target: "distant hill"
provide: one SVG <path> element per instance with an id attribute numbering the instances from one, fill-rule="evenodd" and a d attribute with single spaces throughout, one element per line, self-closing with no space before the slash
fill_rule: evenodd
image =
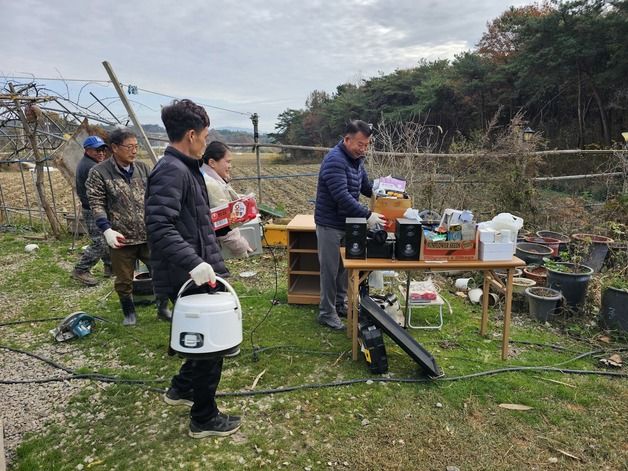
<path id="1" fill-rule="evenodd" d="M 253 133 L 245 128 L 229 127 L 231 128 L 210 129 L 208 141 L 216 140 L 227 143 L 238 143 L 251 144 L 254 142 Z M 142 127 L 147 134 L 153 145 L 160 145 L 160 142 L 155 139 L 167 139 L 165 128 L 158 124 L 146 124 Z M 260 143 L 269 143 L 270 141 L 266 134 L 260 134 Z M 128 128 L 133 131 L 135 128 L 132 126 Z"/>

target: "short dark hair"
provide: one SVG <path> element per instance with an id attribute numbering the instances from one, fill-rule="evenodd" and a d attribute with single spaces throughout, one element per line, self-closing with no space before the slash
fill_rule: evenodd
<path id="1" fill-rule="evenodd" d="M 344 133 L 344 136 L 353 135 L 359 132 L 363 134 L 367 137 L 371 136 L 372 132 L 372 126 L 364 121 L 360 120 L 351 120 L 347 122 Z"/>
<path id="2" fill-rule="evenodd" d="M 188 99 L 175 100 L 169 105 L 162 108 L 161 114 L 161 118 L 166 130 L 170 142 L 178 142 L 182 140 L 186 132 L 192 129 L 198 132 L 210 125 L 210 120 L 208 115 L 204 108 Z"/>
<path id="3" fill-rule="evenodd" d="M 218 161 L 225 157 L 226 153 L 230 150 L 229 146 L 219 141 L 212 141 L 207 146 L 203 155 L 203 159 L 204 163 L 208 163 L 209 159 L 214 159 L 212 160 Z"/>
<path id="4" fill-rule="evenodd" d="M 127 129 L 116 129 L 110 133 L 109 138 L 109 143 L 112 144 L 121 145 L 126 140 L 130 138 L 137 138 L 137 135 L 133 132 Z"/>

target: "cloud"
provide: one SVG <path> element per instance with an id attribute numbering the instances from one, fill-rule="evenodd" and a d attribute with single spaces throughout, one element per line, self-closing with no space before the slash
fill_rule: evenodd
<path id="1" fill-rule="evenodd" d="M 107 79 L 101 62 L 109 59 L 122 82 L 180 97 L 191 97 L 219 106 L 246 112 L 257 111 L 262 118 L 262 127 L 271 131 L 277 114 L 289 107 L 301 108 L 311 90 L 318 89 L 330 91 L 355 76 L 367 77 L 413 66 L 421 59 L 453 58 L 455 54 L 474 47 L 489 22 L 507 8 L 501 0 L 462 1 L 395 0 L 361 0 L 296 2 L 283 0 L 256 0 L 245 2 L 139 0 L 123 3 L 99 0 L 69 1 L 24 0 L 17 2 L 5 1 L 2 7 L 5 23 L 0 33 L 3 49 L 0 65 L 0 74 L 27 72 L 40 76 Z M 228 126 L 248 123 L 245 116 L 216 113 Z M 151 108 L 159 107 L 155 97 L 140 94 L 137 98 Z M 143 109 L 141 115 L 158 123 L 158 116 Z M 513 2 L 518 5 L 530 2 Z"/>

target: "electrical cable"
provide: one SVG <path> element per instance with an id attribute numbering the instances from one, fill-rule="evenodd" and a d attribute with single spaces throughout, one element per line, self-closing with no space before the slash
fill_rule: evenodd
<path id="1" fill-rule="evenodd" d="M 556 372 L 563 374 L 596 375 L 609 377 L 628 378 L 628 373 L 596 370 L 582 370 L 558 368 L 554 366 L 520 366 L 501 368 L 456 376 L 432 378 L 425 377 L 417 378 L 360 378 L 335 381 L 324 383 L 314 383 L 259 390 L 223 392 L 217 393 L 216 397 L 237 397 L 262 395 L 282 393 L 308 389 L 316 389 L 346 386 L 356 384 L 373 382 L 386 383 L 421 383 L 445 381 L 449 382 L 513 372 L 539 371 Z M 1 345 L 0 348 L 22 354 L 29 355 L 63 371 L 72 373 L 68 376 L 32 379 L 28 380 L 0 380 L 0 384 L 39 384 L 44 383 L 86 379 L 109 383 L 136 385 L 155 392 L 164 393 L 164 389 L 149 386 L 148 383 L 167 382 L 167 378 L 147 379 L 129 379 L 95 373 L 78 373 L 51 360 L 33 353 Z M 597 353 L 597 350 L 578 355 L 567 361 L 573 361 Z"/>
<path id="2" fill-rule="evenodd" d="M 50 318 L 44 318 L 29 320 L 10 321 L 8 322 L 0 323 L 0 327 L 14 325 L 30 323 L 37 323 L 46 322 L 54 320 L 61 320 L 66 318 L 64 317 L 52 317 Z"/>
<path id="3" fill-rule="evenodd" d="M 445 381 L 450 382 L 506 373 L 530 371 L 535 372 L 543 371 L 550 372 L 557 372 L 563 374 L 593 375 L 622 378 L 628 378 L 628 373 L 592 370 L 585 370 L 567 369 L 539 366 L 541 367 L 511 367 L 484 371 L 458 376 L 431 378 L 426 377 L 420 378 L 360 378 L 336 381 L 325 383 L 313 383 L 260 390 L 221 392 L 216 393 L 216 397 L 236 397 L 266 395 L 290 392 L 309 389 L 320 389 L 334 387 L 338 387 L 371 382 L 408 384 L 419 383 L 433 383 Z M 87 374 L 74 374 L 69 376 L 33 379 L 29 380 L 0 380 L 0 384 L 10 385 L 19 384 L 36 384 L 86 379 L 109 383 L 136 385 L 155 392 L 164 393 L 165 389 L 147 386 L 147 382 L 167 382 L 167 379 L 153 380 L 135 380 L 106 376 Z"/>
<path id="4" fill-rule="evenodd" d="M 278 303 L 277 297 L 278 289 L 278 264 L 276 256 L 273 249 L 268 242 L 266 238 L 266 232 L 264 228 L 264 224 L 260 223 L 262 228 L 263 238 L 272 256 L 274 265 L 275 279 L 275 287 L 272 299 L 271 304 L 266 313 L 263 317 L 255 326 L 252 330 L 250 334 L 250 342 L 252 350 L 252 357 L 254 362 L 258 361 L 259 358 L 258 353 L 259 347 L 255 345 L 254 341 L 254 337 L 255 333 L 260 326 L 266 321 L 269 316 L 271 312 L 273 307 Z"/>
<path id="5" fill-rule="evenodd" d="M 45 318 L 31 319 L 15 321 L 11 321 L 3 323 L 0 323 L 0 327 L 7 326 L 23 324 L 35 323 L 39 323 L 51 321 L 56 320 L 64 320 L 67 316 L 62 317 L 55 317 Z M 89 314 L 92 317 L 97 320 L 104 322 L 111 323 L 111 321 L 107 319 L 97 316 Z"/>
<path id="6" fill-rule="evenodd" d="M 36 77 L 33 75 L 26 77 L 21 77 L 13 75 L 4 76 L 3 74 L 2 78 L 7 79 L 34 80 L 32 81 L 41 80 L 69 82 L 86 82 L 88 85 L 92 83 L 104 84 L 112 84 L 112 80 L 86 79 L 77 79 L 42 77 Z M 195 102 L 198 104 L 210 108 L 251 117 L 252 113 L 233 110 L 227 108 L 206 104 L 207 103 Z M 137 90 L 166 98 L 175 99 L 181 98 L 162 93 L 149 90 L 143 88 L 137 87 Z M 130 85 L 122 82 L 119 83 L 122 87 Z M 55 91 L 51 90 L 49 91 L 53 92 Z"/>

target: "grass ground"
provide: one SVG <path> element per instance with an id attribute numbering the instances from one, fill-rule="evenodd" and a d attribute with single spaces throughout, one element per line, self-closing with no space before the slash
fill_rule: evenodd
<path id="1" fill-rule="evenodd" d="M 628 390 L 626 379 L 535 371 L 513 372 L 450 382 L 457 376 L 510 366 L 558 365 L 570 369 L 597 370 L 597 354 L 573 360 L 581 352 L 620 349 L 620 344 L 570 338 L 554 327 L 540 325 L 522 315 L 514 320 L 511 339 L 561 347 L 565 350 L 514 342 L 508 363 L 500 361 L 500 313 L 492 313 L 490 337 L 478 336 L 480 309 L 448 294 L 453 310 L 441 331 L 412 331 L 412 335 L 431 351 L 446 375 L 444 380 L 409 384 L 377 381 L 380 376 L 369 375 L 363 360 L 351 362 L 347 336 L 321 328 L 315 321 L 315 307 L 286 305 L 285 257 L 278 253 L 279 302 L 255 333 L 254 344 L 265 349 L 254 362 L 250 339 L 251 331 L 267 313 L 274 293 L 274 264 L 271 256 L 230 263 L 233 283 L 243 304 L 245 340 L 240 357 L 225 361 L 219 403 L 222 410 L 243 414 L 243 429 L 229 438 L 193 440 L 187 437 L 188 408 L 166 406 L 158 392 L 136 385 L 80 381 L 81 388 L 46 426 L 25 436 L 9 468 L 16 470 L 116 469 L 120 470 L 283 469 L 445 470 L 448 465 L 464 470 L 624 470 L 627 464 Z M 149 386 L 163 389 L 182 361 L 166 354 L 170 326 L 156 319 L 153 306 L 139 307 L 139 324 L 134 328 L 123 328 L 118 304 L 109 279 L 94 288 L 80 287 L 68 276 L 77 254 L 68 251 L 70 241 L 52 242 L 37 241 L 41 250 L 30 255 L 22 252 L 27 241 L 21 233 L 0 234 L 0 322 L 61 316 L 80 309 L 111 321 L 97 324 L 94 334 L 65 344 L 55 344 L 48 332 L 55 322 L 23 324 L 0 327 L 0 344 L 30 351 L 52 350 L 57 363 L 78 365 L 79 372 L 97 372 L 132 379 L 163 378 Z M 421 377 L 417 366 L 388 338 L 389 380 Z M 315 385 L 354 379 L 365 379 L 353 385 L 320 388 Z M 303 385 L 293 392 L 265 394 L 260 390 Z M 506 402 L 532 407 L 525 411 L 509 410 L 499 406 Z M 257 271 L 254 278 L 240 278 L 242 271 Z M 233 392 L 260 393 L 240 397 Z M 6 379 L 15 377 L 12 372 L 3 371 Z"/>

